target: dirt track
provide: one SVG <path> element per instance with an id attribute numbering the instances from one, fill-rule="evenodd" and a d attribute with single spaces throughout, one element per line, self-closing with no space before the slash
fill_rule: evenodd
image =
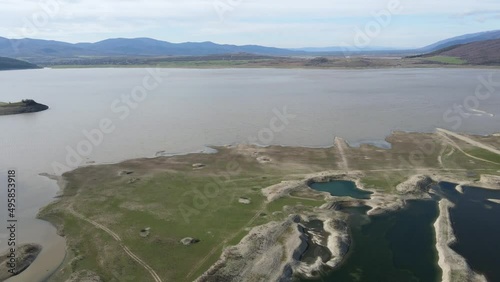
<path id="1" fill-rule="evenodd" d="M 138 257 L 126 246 L 122 242 L 121 238 L 115 233 L 106 227 L 94 221 L 87 218 L 83 215 L 75 211 L 72 206 L 68 210 L 72 214 L 78 218 L 87 222 L 91 224 L 95 227 L 99 229 L 104 231 L 112 237 L 117 241 L 128 256 L 138 263 L 143 267 L 150 273 L 153 278 L 155 282 L 162 282 L 161 278 L 157 274 L 150 266 Z"/>

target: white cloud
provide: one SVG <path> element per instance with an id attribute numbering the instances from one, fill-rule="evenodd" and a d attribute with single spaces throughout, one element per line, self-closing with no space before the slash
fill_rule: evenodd
<path id="1" fill-rule="evenodd" d="M 94 41 L 110 37 L 124 37 L 147 36 L 175 42 L 186 41 L 202 41 L 209 40 L 227 43 L 251 43 L 291 47 L 306 46 L 337 45 L 346 40 L 352 40 L 355 26 L 362 27 L 373 18 L 374 13 L 386 8 L 389 2 L 398 0 L 325 0 L 305 1 L 283 0 L 106 0 L 0 0 L 0 10 L 3 14 L 0 18 L 0 36 L 43 38 L 70 41 Z M 374 42 L 380 45 L 392 45 L 399 38 L 405 38 L 405 42 L 396 42 L 400 45 L 415 46 L 424 43 L 407 34 L 420 34 L 428 40 L 441 39 L 445 36 L 496 28 L 499 22 L 498 14 L 489 11 L 500 11 L 500 1 L 494 0 L 459 1 L 443 0 L 399 0 L 402 6 L 401 16 L 392 22 Z M 213 3 L 219 3 L 229 7 L 222 23 Z M 425 20 L 430 17 L 439 18 L 438 27 L 430 29 Z M 26 32 L 30 28 L 36 32 Z"/>

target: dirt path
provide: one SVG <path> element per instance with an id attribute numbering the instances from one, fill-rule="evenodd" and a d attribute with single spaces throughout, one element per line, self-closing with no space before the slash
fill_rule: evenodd
<path id="1" fill-rule="evenodd" d="M 155 282 L 162 282 L 161 278 L 157 274 L 149 265 L 142 260 L 130 250 L 127 246 L 122 243 L 122 239 L 115 233 L 106 227 L 94 221 L 87 218 L 83 215 L 75 211 L 71 205 L 68 209 L 70 213 L 76 217 L 89 223 L 95 227 L 102 230 L 108 234 L 115 239 L 115 241 L 119 242 L 120 247 L 124 250 L 126 254 L 143 267 L 150 273 Z"/>
<path id="2" fill-rule="evenodd" d="M 445 142 L 446 142 L 462 153 L 471 158 L 474 159 L 481 161 L 499 165 L 500 163 L 498 163 L 488 160 L 484 159 L 471 155 L 466 152 L 455 142 L 451 139 L 450 139 L 446 133 L 441 131 L 441 129 L 438 129 L 437 135 L 442 137 Z M 466 141 L 466 142 L 470 144 L 470 143 Z M 480 144 L 482 143 L 477 142 Z M 463 138 L 468 138 L 466 137 L 465 137 Z"/>
<path id="3" fill-rule="evenodd" d="M 441 168 L 443 169 L 447 169 L 446 168 L 443 161 L 443 156 L 450 157 L 455 151 L 456 150 L 455 147 L 451 146 L 448 145 L 450 144 L 442 144 L 445 145 L 443 148 L 440 153 L 438 157 L 438 163 L 439 163 Z M 450 148 L 450 152 L 449 152 L 445 155 L 446 152 L 448 148 Z"/>
<path id="4" fill-rule="evenodd" d="M 442 160 L 442 157 L 447 148 L 447 146 L 444 146 L 440 153 L 439 154 L 437 159 L 440 166 L 440 167 L 444 169 L 445 168 Z"/>
<path id="5" fill-rule="evenodd" d="M 494 148 L 472 139 L 466 136 L 461 135 L 444 129 L 437 128 L 437 131 L 454 137 L 465 142 L 477 147 L 488 151 L 496 154 L 500 155 L 500 150 Z"/>
<path id="6" fill-rule="evenodd" d="M 344 140 L 340 138 L 336 137 L 335 140 L 335 147 L 337 148 L 343 162 L 339 163 L 341 169 L 344 170 L 348 171 L 349 169 L 348 161 L 346 156 L 345 153 L 345 149 L 347 146 Z"/>
<path id="7" fill-rule="evenodd" d="M 289 195 L 288 197 L 295 199 L 310 201 L 324 202 L 322 200 L 318 200 L 313 198 L 309 198 L 296 196 Z"/>

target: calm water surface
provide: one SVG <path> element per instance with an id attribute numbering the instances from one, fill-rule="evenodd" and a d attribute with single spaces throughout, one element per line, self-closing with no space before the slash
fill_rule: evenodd
<path id="1" fill-rule="evenodd" d="M 346 258 L 340 266 L 329 273 L 325 273 L 322 278 L 316 281 L 342 281 L 377 282 L 381 281 L 390 282 L 440 282 L 441 271 L 437 264 L 438 258 L 435 247 L 435 234 L 433 225 L 439 213 L 437 203 L 431 200 L 422 201 L 408 201 L 405 209 L 380 215 L 370 216 L 366 215 L 368 207 L 350 208 L 343 210 L 350 214 L 349 224 L 352 244 Z M 336 196 L 348 196 L 360 199 L 368 199 L 370 193 L 358 189 L 352 181 L 333 181 L 326 183 L 316 183 L 312 188 L 321 191 L 326 191 Z"/>
<path id="2" fill-rule="evenodd" d="M 437 203 L 433 201 L 409 201 L 406 208 L 397 212 L 368 217 L 364 215 L 366 209 L 358 208 L 358 213 L 353 213 L 350 220 L 351 235 L 353 243 L 347 257 L 341 266 L 318 281 L 327 281 L 392 282 L 440 282 L 441 272 L 437 264 L 438 258 L 435 248 L 435 235 L 433 225 L 438 215 Z"/>
<path id="3" fill-rule="evenodd" d="M 495 191 L 484 189 L 469 187 L 463 187 L 464 194 L 461 194 L 455 190 L 456 184 L 444 182 L 441 182 L 440 187 L 446 197 L 455 204 L 454 208 L 450 209 L 450 216 L 457 240 L 457 242 L 451 246 L 457 253 L 465 257 L 468 263 L 476 272 L 484 274 L 489 281 L 500 281 L 500 270 L 499 266 L 500 256 L 500 223 L 500 204 L 489 202 L 488 199 L 495 199 L 500 200 L 500 191 Z"/>

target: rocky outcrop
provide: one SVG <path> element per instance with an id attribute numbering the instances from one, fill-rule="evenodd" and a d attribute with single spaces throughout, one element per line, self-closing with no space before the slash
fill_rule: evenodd
<path id="1" fill-rule="evenodd" d="M 192 245 L 200 242 L 200 240 L 195 238 L 189 237 L 188 237 L 181 239 L 180 242 L 181 243 L 186 246 Z"/>
<path id="2" fill-rule="evenodd" d="M 264 281 L 277 281 L 285 270 L 286 262 L 290 260 L 294 252 L 301 244 L 297 228 L 293 228 L 296 224 L 291 216 L 283 222 L 271 222 L 267 224 L 253 228 L 242 240 L 238 245 L 229 247 L 225 249 L 221 257 L 212 267 L 196 280 L 197 282 L 228 281 L 260 281 L 255 279 L 260 277 Z"/>
<path id="3" fill-rule="evenodd" d="M 406 204 L 405 200 L 402 196 L 398 195 L 393 195 L 380 193 L 376 193 L 371 196 L 371 199 L 365 201 L 365 204 L 372 208 L 366 213 L 369 215 L 376 215 L 399 210 L 403 208 Z M 413 197 L 408 197 L 411 198 Z"/>
<path id="4" fill-rule="evenodd" d="M 261 156 L 257 158 L 257 161 L 262 164 L 271 163 L 272 161 L 272 159 L 266 156 Z"/>
<path id="5" fill-rule="evenodd" d="M 244 197 L 240 197 L 242 198 L 239 198 L 238 202 L 242 204 L 251 204 L 251 199 Z"/>
<path id="6" fill-rule="evenodd" d="M 399 193 L 404 194 L 418 194 L 427 193 L 430 189 L 432 184 L 435 183 L 429 176 L 421 175 L 416 175 L 414 176 L 413 176 L 408 180 L 404 182 L 399 184 L 396 188 Z"/>
<path id="7" fill-rule="evenodd" d="M 225 249 L 220 259 L 206 272 L 196 280 L 198 282 L 217 281 L 292 281 L 293 276 L 298 274 L 305 277 L 314 277 L 313 273 L 318 273 L 324 267 L 335 267 L 342 261 L 349 248 L 350 243 L 347 226 L 341 219 L 332 219 L 332 212 L 324 211 L 328 214 L 317 217 L 307 218 L 297 215 L 288 217 L 284 222 L 273 222 L 253 228 L 245 238 L 237 245 Z M 308 262 L 302 261 L 304 253 L 310 248 L 310 244 L 318 244 L 322 248 L 328 249 L 326 254 L 318 254 L 317 258 Z M 326 236 L 320 235 L 304 226 L 312 219 L 323 221 L 323 226 Z"/>

